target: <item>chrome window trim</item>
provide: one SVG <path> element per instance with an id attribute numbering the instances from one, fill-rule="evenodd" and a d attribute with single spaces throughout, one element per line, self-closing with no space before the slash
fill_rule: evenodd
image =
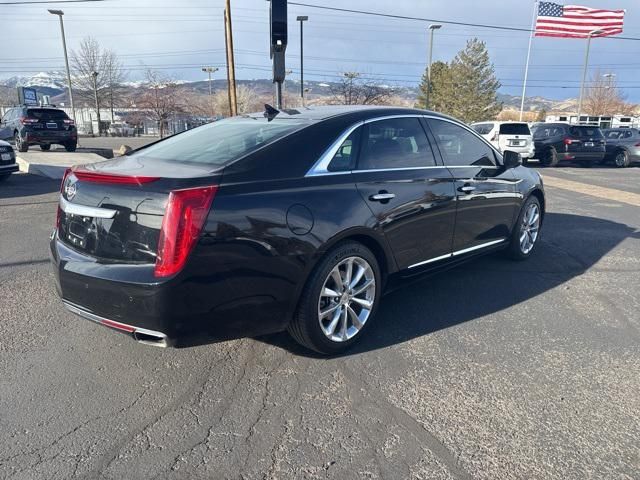
<path id="1" fill-rule="evenodd" d="M 344 142 L 357 128 L 370 123 L 391 119 L 404 118 L 418 118 L 440 120 L 457 125 L 470 132 L 488 146 L 497 156 L 497 160 L 503 159 L 502 154 L 488 141 L 470 127 L 458 121 L 442 117 L 426 114 L 395 114 L 361 120 L 347 128 L 325 151 L 304 176 L 307 177 L 350 174 L 356 172 L 378 172 L 445 168 L 449 169 L 464 168 L 498 169 L 503 167 L 498 161 L 498 165 L 494 166 L 454 165 L 450 166 L 446 165 L 442 165 L 419 167 L 402 167 L 387 169 L 353 170 L 332 172 L 328 170 L 328 166 L 340 147 Z"/>
<path id="2" fill-rule="evenodd" d="M 447 254 L 432 258 L 426 260 L 409 266 L 408 269 L 414 268 L 420 266 L 427 264 L 461 255 L 467 253 L 501 243 L 505 242 L 508 239 L 503 238 L 498 240 L 497 240 L 478 245 L 464 249 L 460 250 Z"/>
<path id="3" fill-rule="evenodd" d="M 114 218 L 117 212 L 116 210 L 107 209 L 70 203 L 61 196 L 60 197 L 59 204 L 62 211 L 66 213 L 80 216 L 98 218 L 109 219 Z"/>

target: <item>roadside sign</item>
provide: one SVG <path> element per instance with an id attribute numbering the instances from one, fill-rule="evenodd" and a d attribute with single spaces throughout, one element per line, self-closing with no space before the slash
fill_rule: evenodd
<path id="1" fill-rule="evenodd" d="M 33 106 L 38 106 L 38 97 L 37 92 L 34 88 L 24 87 L 18 87 L 18 91 L 19 103 L 24 105 Z"/>

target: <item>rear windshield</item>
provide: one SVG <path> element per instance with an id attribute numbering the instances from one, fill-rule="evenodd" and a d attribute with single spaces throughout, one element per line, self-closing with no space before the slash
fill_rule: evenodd
<path id="1" fill-rule="evenodd" d="M 525 123 L 506 123 L 500 125 L 500 134 L 511 135 L 531 135 L 528 125 Z"/>
<path id="2" fill-rule="evenodd" d="M 603 138 L 602 132 L 599 128 L 595 127 L 577 126 L 573 126 L 575 127 L 571 127 L 569 132 L 571 136 L 581 138 Z"/>
<path id="3" fill-rule="evenodd" d="M 211 165 L 216 167 L 223 166 L 257 149 L 266 144 L 300 128 L 309 123 L 303 120 L 285 119 L 275 119 L 269 122 L 265 118 L 243 117 L 222 120 L 196 128 L 167 139 L 133 154 L 132 157 Z"/>
<path id="4" fill-rule="evenodd" d="M 64 111 L 52 109 L 29 109 L 27 113 L 28 117 L 36 118 L 40 120 L 62 120 L 69 119 L 67 115 Z"/>

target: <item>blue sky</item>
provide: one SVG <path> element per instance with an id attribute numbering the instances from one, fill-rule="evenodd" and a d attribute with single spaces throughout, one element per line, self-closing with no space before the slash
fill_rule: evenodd
<path id="1" fill-rule="evenodd" d="M 97 4 L 60 4 L 52 7 L 64 9 L 69 49 L 74 48 L 83 36 L 92 35 L 103 45 L 116 51 L 129 70 L 130 81 L 140 79 L 145 65 L 161 69 L 177 79 L 193 80 L 204 79 L 199 67 L 207 64 L 224 66 L 223 0 L 108 0 Z M 358 71 L 385 84 L 410 85 L 417 84 L 425 68 L 427 53 L 427 22 L 394 19 L 336 12 L 289 5 L 289 46 L 287 50 L 287 67 L 293 70 L 292 78 L 297 78 L 299 70 L 299 29 L 296 15 L 307 15 L 311 18 L 305 25 L 305 78 L 328 81 L 342 71 Z M 61 69 L 63 64 L 57 19 L 46 12 L 46 6 L 0 6 L 4 41 L 0 56 L 0 76 L 28 75 L 43 71 Z M 481 23 L 530 28 L 533 0 L 396 0 L 392 2 L 380 0 L 301 0 L 305 3 L 461 22 Z M 446 25 L 435 34 L 434 60 L 450 60 L 468 39 L 475 36 L 486 42 L 504 93 L 520 94 L 528 39 L 527 33 Z M 586 40 L 536 38 L 533 44 L 528 94 L 556 98 L 577 97 Z M 264 0 L 231 0 L 238 79 L 267 78 L 271 75 L 268 51 L 268 3 Z M 614 73 L 631 101 L 640 102 L 640 62 L 637 58 L 640 42 L 594 38 L 590 58 L 591 69 Z M 569 3 L 610 9 L 627 8 L 624 36 L 640 37 L 640 3 L 636 0 L 583 0 Z"/>

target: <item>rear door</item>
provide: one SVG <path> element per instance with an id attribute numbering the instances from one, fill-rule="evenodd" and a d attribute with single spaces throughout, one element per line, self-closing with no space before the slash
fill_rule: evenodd
<path id="1" fill-rule="evenodd" d="M 527 124 L 525 123 L 502 123 L 499 128 L 499 149 L 502 151 L 512 149 L 519 151 L 520 149 L 524 149 L 529 146 L 532 140 L 531 133 Z"/>
<path id="2" fill-rule="evenodd" d="M 497 161 L 496 152 L 485 142 L 469 129 L 457 123 L 442 119 L 430 118 L 428 124 L 434 137 L 445 164 L 452 174 L 455 180 L 457 208 L 453 248 L 454 256 L 505 242 L 510 234 L 515 211 L 521 197 L 516 191 L 516 178 L 511 170 L 505 170 Z"/>
<path id="3" fill-rule="evenodd" d="M 605 151 L 605 140 L 601 130 L 597 127 L 579 126 L 573 126 L 569 128 L 569 134 L 571 138 L 571 142 L 568 146 L 567 150 L 571 153 L 578 155 L 582 153 L 596 153 Z"/>
<path id="4" fill-rule="evenodd" d="M 400 269 L 421 267 L 450 256 L 455 216 L 455 196 L 452 174 L 437 161 L 421 120 L 419 116 L 410 116 L 370 120 L 362 127 L 361 146 L 357 167 L 353 174 L 358 190 L 376 218 L 378 227 L 382 229 L 391 247 Z"/>
<path id="5" fill-rule="evenodd" d="M 64 111 L 51 108 L 29 108 L 27 112 L 28 118 L 38 120 L 29 126 L 37 132 L 37 136 L 42 138 L 51 137 L 57 138 L 64 132 L 70 129 L 69 119 Z"/>

